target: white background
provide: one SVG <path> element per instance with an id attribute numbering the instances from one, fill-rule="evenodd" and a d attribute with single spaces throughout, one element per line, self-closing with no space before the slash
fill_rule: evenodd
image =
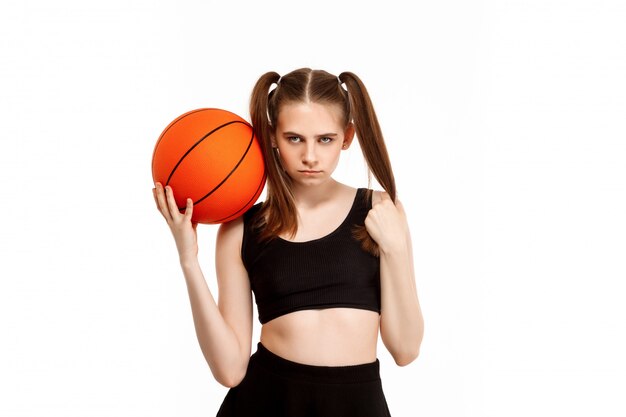
<path id="1" fill-rule="evenodd" d="M 624 416 L 626 384 L 624 287 L 626 243 L 626 4 L 619 0 L 445 1 L 408 3 L 351 1 L 277 2 L 51 1 L 5 0 L 0 7 L 0 236 L 0 416 L 213 416 L 228 389 L 215 382 L 197 344 L 187 293 L 173 239 L 152 198 L 151 153 L 161 130 L 178 114 L 201 107 L 223 107 L 249 120 L 248 101 L 253 82 L 265 71 L 286 72 L 306 66 L 336 73 L 349 69 L 361 77 L 371 93 L 388 145 L 401 197 L 409 213 L 415 253 L 417 286 L 427 326 L 420 357 L 407 367 L 397 367 L 380 341 L 379 345 L 383 386 L 393 416 Z M 212 259 L 216 226 L 199 226 L 201 264 L 210 287 L 217 298 Z M 357 147 L 346 153 L 338 178 L 355 186 L 367 186 L 366 172 Z M 255 309 L 254 346 L 260 331 Z"/>

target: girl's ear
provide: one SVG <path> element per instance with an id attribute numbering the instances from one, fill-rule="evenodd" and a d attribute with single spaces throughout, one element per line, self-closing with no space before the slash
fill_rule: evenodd
<path id="1" fill-rule="evenodd" d="M 353 140 L 355 132 L 354 124 L 351 121 L 346 128 L 344 132 L 344 137 L 342 147 L 344 150 L 349 148 Z"/>

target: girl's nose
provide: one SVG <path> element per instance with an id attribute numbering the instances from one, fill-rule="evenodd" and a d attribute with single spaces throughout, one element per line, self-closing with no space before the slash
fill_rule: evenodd
<path id="1" fill-rule="evenodd" d="M 313 165 L 317 163 L 317 159 L 315 145 L 314 143 L 307 143 L 307 145 L 305 149 L 305 151 L 302 157 L 302 162 L 307 165 Z"/>

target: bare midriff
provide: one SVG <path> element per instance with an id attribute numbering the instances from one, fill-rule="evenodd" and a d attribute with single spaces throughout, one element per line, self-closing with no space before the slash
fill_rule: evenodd
<path id="1" fill-rule="evenodd" d="M 298 363 L 320 366 L 343 366 L 370 363 L 376 360 L 376 352 L 380 320 L 380 316 L 377 312 L 368 310 L 351 308 L 329 308 L 317 310 L 303 310 L 290 313 L 276 318 L 262 325 L 260 341 L 267 349 L 279 356 Z"/>

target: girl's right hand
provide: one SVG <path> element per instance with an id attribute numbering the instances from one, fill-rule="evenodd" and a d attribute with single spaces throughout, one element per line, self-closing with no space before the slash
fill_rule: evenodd
<path id="1" fill-rule="evenodd" d="M 169 185 L 164 188 L 161 183 L 157 182 L 152 190 L 157 208 L 162 214 L 171 230 L 174 237 L 181 262 L 185 260 L 197 258 L 198 253 L 197 236 L 196 227 L 197 229 L 197 222 L 191 222 L 193 207 L 193 201 L 188 197 L 187 204 L 184 214 L 181 214 L 175 201 L 173 191 Z"/>

